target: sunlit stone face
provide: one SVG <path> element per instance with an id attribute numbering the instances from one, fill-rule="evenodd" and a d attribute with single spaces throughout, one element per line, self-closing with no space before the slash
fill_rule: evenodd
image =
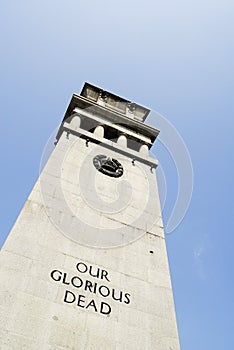
<path id="1" fill-rule="evenodd" d="M 0 261 L 1 296 L 0 300 L 1 312 L 0 324 L 1 336 L 1 350 L 19 349 L 42 350 L 68 349 L 139 350 L 164 350 L 168 349 L 179 350 L 179 345 L 173 300 L 155 171 L 158 162 L 148 156 L 149 133 L 143 125 L 139 124 L 148 111 L 137 105 L 129 111 L 129 101 L 118 99 L 121 103 L 117 105 L 113 93 L 110 100 L 102 94 L 102 105 L 95 106 L 95 112 L 89 113 L 84 107 L 84 98 L 92 97 L 92 103 L 99 99 L 99 92 L 91 88 L 87 96 L 73 96 L 69 111 L 79 107 L 85 115 L 83 119 L 76 115 L 61 126 L 57 144 L 34 187 L 1 252 Z M 119 134 L 116 142 L 105 139 L 104 128 L 106 124 Z M 117 126 L 110 123 L 110 107 L 104 109 L 106 103 L 113 106 L 111 113 L 118 109 L 118 113 L 112 117 L 122 120 Z M 123 117 L 118 114 L 122 111 L 118 106 L 128 113 L 136 115 L 123 126 Z M 129 147 L 128 136 L 140 143 L 134 148 Z M 81 128 L 93 122 L 93 132 Z M 84 118 L 90 118 L 91 122 L 84 124 Z M 139 129 L 133 130 L 137 119 Z M 96 114 L 100 107 L 100 116 Z"/>

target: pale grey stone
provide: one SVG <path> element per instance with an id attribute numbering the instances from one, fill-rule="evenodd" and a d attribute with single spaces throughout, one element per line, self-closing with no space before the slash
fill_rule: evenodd
<path id="1" fill-rule="evenodd" d="M 72 100 L 72 114 L 62 125 L 59 133 L 60 138 L 22 210 L 0 254 L 0 324 L 1 350 L 91 350 L 95 349 L 118 350 L 179 350 L 179 344 L 172 291 L 157 184 L 154 169 L 158 163 L 148 155 L 148 149 L 158 132 L 140 122 L 144 110 L 138 105 L 136 113 L 127 107 L 125 115 L 108 105 L 104 100 L 97 97 L 97 103 L 84 97 L 75 95 Z M 116 159 L 122 164 L 124 171 L 122 176 L 115 180 L 97 171 L 92 162 L 93 155 L 103 154 Z M 103 129 L 101 125 L 113 127 L 120 137 L 118 143 L 104 138 Z M 96 129 L 95 133 L 82 129 L 82 124 L 88 118 L 92 118 Z M 121 141 L 123 134 L 141 144 L 138 151 L 129 148 L 125 138 Z M 111 314 L 105 315 L 100 313 L 103 302 L 111 306 Z M 122 299 L 126 301 L 126 292 L 131 302 L 127 303 L 113 300 L 112 293 L 120 296 L 122 291 Z M 52 270 L 58 270 L 58 280 L 54 280 L 51 274 Z M 78 104 L 89 103 L 92 108 L 81 109 Z M 73 295 L 76 302 L 68 303 L 64 302 L 66 294 L 72 301 Z M 110 289 L 110 295 L 102 296 L 99 290 L 100 286 L 107 294 Z M 80 272 L 77 267 L 78 262 L 83 268 L 87 267 L 87 271 Z M 85 182 L 81 177 L 83 167 L 85 171 Z M 93 299 L 94 306 L 86 308 Z M 82 295 L 78 307 L 78 295 Z M 79 287 L 78 283 L 80 277 L 82 283 Z"/>

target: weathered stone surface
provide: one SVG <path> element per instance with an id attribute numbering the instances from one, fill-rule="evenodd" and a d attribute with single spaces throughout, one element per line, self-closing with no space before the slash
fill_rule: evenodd
<path id="1" fill-rule="evenodd" d="M 65 131 L 59 141 L 16 222 L 0 254 L 0 328 L 1 350 L 56 350 L 60 349 L 83 350 L 101 349 L 128 350 L 179 350 L 179 346 L 169 268 L 167 258 L 155 172 L 145 163 L 132 164 L 132 160 L 127 154 L 119 154 L 119 150 L 107 149 L 102 145 L 91 142 L 87 145 L 85 140 L 75 135 L 67 136 Z M 122 177 L 114 180 L 98 172 L 90 161 L 87 166 L 87 188 L 81 188 L 79 174 L 90 154 L 106 154 L 119 160 L 125 170 Z M 127 233 L 132 239 L 123 238 L 123 245 L 113 246 L 113 237 L 102 234 L 107 229 L 119 238 L 118 233 L 123 227 L 127 227 Z M 131 189 L 130 193 L 126 187 L 119 193 L 119 186 L 123 180 Z M 97 237 L 103 240 L 103 248 L 95 247 Z M 94 247 L 84 245 L 87 236 Z M 68 215 L 64 210 L 64 202 L 68 206 Z M 117 210 L 120 194 L 121 194 L 120 210 Z M 148 220 L 136 221 L 142 216 Z M 80 243 L 79 238 L 84 236 L 84 241 Z M 80 225 L 74 219 L 79 218 Z M 91 183 L 94 177 L 95 183 Z"/>

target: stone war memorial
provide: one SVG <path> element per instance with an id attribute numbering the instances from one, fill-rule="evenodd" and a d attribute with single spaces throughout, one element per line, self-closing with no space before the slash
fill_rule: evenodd
<path id="1" fill-rule="evenodd" d="M 0 253 L 0 350 L 180 350 L 173 297 L 156 176 L 157 161 L 148 154 L 160 131 L 144 123 L 150 110 L 85 82 L 80 96 L 74 93 L 57 134 L 53 150 L 45 163 L 40 175 Z"/>

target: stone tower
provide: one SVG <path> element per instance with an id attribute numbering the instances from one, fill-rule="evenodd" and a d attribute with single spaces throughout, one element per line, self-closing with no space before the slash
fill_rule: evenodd
<path id="1" fill-rule="evenodd" d="M 143 107 L 86 83 L 80 95 L 73 95 L 58 133 L 54 148 L 18 218 L 1 252 L 0 259 L 0 350 L 100 350 L 179 350 L 179 345 L 173 299 L 155 171 L 158 162 L 149 156 L 149 150 L 160 131 L 143 123 L 150 111 Z"/>

